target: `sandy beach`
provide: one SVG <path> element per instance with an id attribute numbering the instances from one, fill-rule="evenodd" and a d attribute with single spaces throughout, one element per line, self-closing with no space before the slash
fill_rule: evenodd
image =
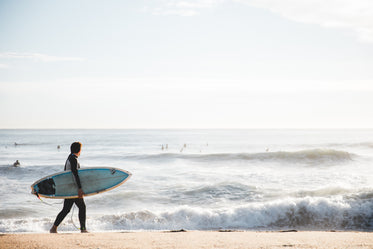
<path id="1" fill-rule="evenodd" d="M 0 249 L 21 248 L 28 249 L 45 248 L 54 249 L 77 248 L 142 248 L 329 248 L 373 248 L 373 233 L 365 232 L 257 232 L 248 231 L 242 232 L 197 231 L 179 232 L 165 232 L 156 231 L 152 232 L 116 232 L 83 234 L 75 233 L 45 234 L 0 234 Z"/>

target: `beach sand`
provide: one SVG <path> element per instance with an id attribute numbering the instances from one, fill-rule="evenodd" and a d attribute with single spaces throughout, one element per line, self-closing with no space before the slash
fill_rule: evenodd
<path id="1" fill-rule="evenodd" d="M 42 234 L 0 234 L 0 249 L 6 249 L 10 248 L 39 249 L 44 248 L 53 249 L 90 248 L 94 249 L 101 248 L 198 248 L 304 248 L 373 248 L 373 233 L 365 232 L 266 232 L 239 231 L 231 232 L 207 231 L 166 232 L 155 231 L 153 232 L 119 232 L 97 233 L 82 234 L 78 233 Z"/>

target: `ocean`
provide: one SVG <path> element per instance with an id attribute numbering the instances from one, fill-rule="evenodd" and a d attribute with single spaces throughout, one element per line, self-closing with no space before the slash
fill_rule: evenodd
<path id="1" fill-rule="evenodd" d="M 42 177 L 62 171 L 72 142 L 80 141 L 83 145 L 79 161 L 82 167 L 108 166 L 128 170 L 133 174 L 130 180 L 116 189 L 97 195 L 85 198 L 87 209 L 87 229 L 93 232 L 155 230 L 270 230 L 348 230 L 373 231 L 373 130 L 177 130 L 0 130 L 0 233 L 39 232 L 48 232 L 61 208 L 63 200 L 46 199 L 42 202 L 31 194 L 30 185 Z M 74 208 L 59 227 L 59 231 L 74 232 L 78 223 L 78 209 Z M 20 163 L 20 167 L 12 167 L 17 159 Z"/>

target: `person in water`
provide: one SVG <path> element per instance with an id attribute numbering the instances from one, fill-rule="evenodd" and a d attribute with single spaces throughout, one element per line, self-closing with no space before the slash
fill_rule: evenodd
<path id="1" fill-rule="evenodd" d="M 57 216 L 53 226 L 50 230 L 50 233 L 57 233 L 57 229 L 60 224 L 70 211 L 74 203 L 76 204 L 79 209 L 79 213 L 80 229 L 82 233 L 87 233 L 85 224 L 86 220 L 86 206 L 83 197 L 84 194 L 78 173 L 78 168 L 80 168 L 80 165 L 77 159 L 80 156 L 82 144 L 79 142 L 72 143 L 70 148 L 71 152 L 66 161 L 64 171 L 71 170 L 74 177 L 77 188 L 78 194 L 78 198 L 69 199 L 65 199 L 63 208 L 61 212 Z"/>

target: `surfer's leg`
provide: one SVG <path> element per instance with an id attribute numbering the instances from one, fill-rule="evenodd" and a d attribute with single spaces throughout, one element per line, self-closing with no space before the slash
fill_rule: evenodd
<path id="1" fill-rule="evenodd" d="M 57 228 L 59 225 L 70 211 L 72 206 L 74 202 L 73 199 L 65 199 L 64 201 L 64 205 L 62 210 L 57 216 L 53 226 L 50 232 L 53 233 L 57 232 Z"/>
<path id="2" fill-rule="evenodd" d="M 77 198 L 79 199 L 75 199 L 75 204 L 78 206 L 79 210 L 79 216 L 80 226 L 81 232 L 87 232 L 86 227 L 86 206 L 83 198 Z"/>

